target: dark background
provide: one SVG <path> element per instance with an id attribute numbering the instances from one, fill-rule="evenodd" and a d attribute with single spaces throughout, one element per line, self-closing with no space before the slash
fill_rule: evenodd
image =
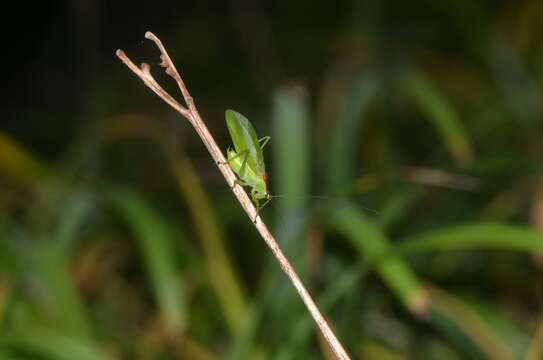
<path id="1" fill-rule="evenodd" d="M 187 85 L 205 122 L 223 150 L 231 143 L 224 121 L 224 109 L 235 109 L 249 118 L 260 136 L 272 135 L 264 151 L 273 200 L 261 213 L 351 356 L 363 359 L 541 359 L 543 351 L 542 289 L 543 210 L 542 155 L 543 4 L 538 0 L 508 1 L 258 1 L 132 2 L 94 1 L 13 3 L 3 11 L 2 116 L 0 123 L 0 359 L 288 359 L 333 358 L 302 304 L 229 190 L 191 126 L 157 97 L 114 55 L 120 47 L 136 63 L 147 62 L 160 85 L 181 101 L 176 85 L 160 68 L 157 48 L 142 36 L 150 30 L 162 40 Z"/>

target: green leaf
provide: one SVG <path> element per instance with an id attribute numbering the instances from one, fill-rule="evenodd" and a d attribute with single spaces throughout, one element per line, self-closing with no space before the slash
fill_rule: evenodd
<path id="1" fill-rule="evenodd" d="M 364 211 L 352 203 L 346 201 L 337 203 L 327 214 L 330 225 L 346 238 L 358 252 L 363 259 L 373 265 L 383 281 L 390 289 L 409 310 L 417 314 L 424 313 L 426 308 L 426 293 L 407 264 L 400 256 L 392 255 L 387 255 L 392 249 L 389 239 L 377 224 L 365 215 Z"/>
<path id="2" fill-rule="evenodd" d="M 187 320 L 185 301 L 180 285 L 181 279 L 172 254 L 172 237 L 167 224 L 155 210 L 142 198 L 134 193 L 121 190 L 109 191 L 109 198 L 114 207 L 130 228 L 136 237 L 139 248 L 146 265 L 156 298 L 161 310 L 163 319 L 171 332 L 179 334 L 183 331 Z"/>
<path id="3" fill-rule="evenodd" d="M 274 166 L 272 176 L 274 180 L 274 191 L 281 196 L 273 204 L 277 218 L 281 225 L 285 224 L 297 231 L 289 231 L 290 236 L 286 235 L 278 240 L 283 244 L 288 244 L 285 250 L 293 263 L 298 264 L 297 272 L 303 277 L 305 273 L 304 265 L 308 263 L 304 257 L 304 247 L 303 234 L 305 227 L 305 217 L 303 216 L 308 209 L 310 194 L 310 164 L 309 111 L 305 89 L 299 85 L 277 89 L 273 98 L 273 133 L 272 144 L 274 159 Z M 285 234 L 284 230 L 278 234 Z"/>
<path id="4" fill-rule="evenodd" d="M 472 161 L 473 155 L 472 147 L 468 138 L 466 132 L 457 112 L 446 97 L 429 79 L 418 73 L 410 72 L 404 77 L 404 85 L 407 92 L 411 97 L 414 103 L 427 118 L 440 136 L 447 150 L 459 165 L 467 165 Z"/>
<path id="5" fill-rule="evenodd" d="M 520 251 L 535 252 L 539 251 L 543 249 L 543 234 L 524 226 L 500 224 L 498 223 L 479 223 L 438 229 L 415 235 L 400 242 L 402 244 L 397 248 L 403 252 L 413 253 L 428 252 L 477 249 L 481 248 L 488 249 L 496 249 Z"/>
<path id="6" fill-rule="evenodd" d="M 90 331 L 91 327 L 86 308 L 80 294 L 77 290 L 70 272 L 70 268 L 69 259 L 64 252 L 60 251 L 56 243 L 48 242 L 40 245 L 36 245 L 36 252 L 34 257 L 38 259 L 38 266 L 35 274 L 41 278 L 48 291 L 47 295 L 50 299 L 54 299 L 54 306 L 55 314 L 60 320 L 63 326 L 58 326 L 58 330 L 63 330 L 67 333 L 75 336 L 86 337 L 90 336 Z M 37 308 L 42 304 L 36 303 Z"/>
<path id="7" fill-rule="evenodd" d="M 372 75 L 358 77 L 354 83 L 350 92 L 343 103 L 338 120 L 336 124 L 330 139 L 326 169 L 327 182 L 329 186 L 329 191 L 333 192 L 340 190 L 352 183 L 354 177 L 353 162 L 355 150 L 364 122 L 362 116 L 366 112 L 378 89 L 378 84 L 376 80 Z"/>
<path id="8" fill-rule="evenodd" d="M 364 264 L 357 264 L 341 272 L 341 275 L 331 283 L 319 297 L 317 302 L 320 310 L 325 314 L 334 308 L 340 300 L 346 298 L 355 289 L 358 294 L 361 288 L 360 281 L 368 272 L 368 267 Z M 295 358 L 296 350 L 301 349 L 310 342 L 314 329 L 314 321 L 306 312 L 299 315 L 297 320 L 293 321 L 294 327 L 293 335 L 283 345 L 279 353 L 278 357 L 284 359 L 290 359 Z"/>
<path id="9" fill-rule="evenodd" d="M 484 354 L 490 359 L 497 359 L 512 360 L 516 358 L 510 348 L 506 344 L 506 339 L 501 337 L 494 326 L 489 322 L 486 321 L 477 310 L 468 303 L 442 290 L 432 287 L 427 287 L 430 294 L 430 303 L 432 308 L 436 313 L 432 318 L 432 322 L 450 336 L 455 338 L 455 342 L 459 343 L 459 348 L 466 350 L 470 348 L 461 342 L 465 341 L 454 332 L 460 330 L 464 336 L 476 346 L 477 350 Z M 445 317 L 446 323 L 439 319 L 440 316 Z"/>
<path id="10" fill-rule="evenodd" d="M 63 251 L 69 250 L 76 240 L 78 231 L 84 221 L 88 219 L 89 212 L 92 208 L 92 199 L 90 194 L 84 191 L 78 191 L 69 196 L 63 205 L 63 208 L 59 216 L 59 223 L 55 235 L 55 241 L 62 250 Z"/>
<path id="11" fill-rule="evenodd" d="M 233 335 L 239 337 L 243 329 L 243 324 L 247 316 L 246 297 L 242 282 L 230 257 L 223 228 L 218 220 L 212 207 L 213 203 L 204 189 L 200 178 L 197 174 L 191 161 L 182 154 L 168 151 L 171 169 L 182 199 L 187 204 L 201 250 L 206 255 L 203 257 L 206 270 L 206 276 L 215 293 L 220 304 L 225 318 L 230 330 Z"/>
<path id="12" fill-rule="evenodd" d="M 274 180 L 275 192 L 285 196 L 274 204 L 279 220 L 293 212 L 307 207 L 310 194 L 310 142 L 309 111 L 306 92 L 302 86 L 291 86 L 278 89 L 274 94 L 273 101 L 273 135 L 271 145 L 273 149 L 274 161 L 274 167 L 272 175 Z"/>
<path id="13" fill-rule="evenodd" d="M 113 359 L 113 357 L 108 355 L 101 349 L 94 344 L 87 340 L 76 337 L 71 334 L 59 332 L 55 329 L 50 329 L 39 326 L 26 327 L 20 331 L 0 337 L 0 344 L 6 347 L 10 347 L 38 354 L 43 357 L 61 360 L 100 360 Z"/>

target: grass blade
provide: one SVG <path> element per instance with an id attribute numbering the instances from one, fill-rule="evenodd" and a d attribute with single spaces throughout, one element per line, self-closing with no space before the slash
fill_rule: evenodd
<path id="1" fill-rule="evenodd" d="M 468 337 L 477 347 L 481 351 L 490 359 L 495 359 L 512 360 L 516 358 L 510 349 L 504 345 L 504 340 L 497 335 L 490 324 L 486 323 L 470 306 L 457 298 L 443 291 L 433 287 L 428 287 L 430 298 L 430 303 L 433 310 L 446 317 Z"/>
<path id="2" fill-rule="evenodd" d="M 543 250 L 543 234 L 533 230 L 525 226 L 509 225 L 497 223 L 476 223 L 478 224 L 462 225 L 449 228 L 434 230 L 413 236 L 401 242 L 399 249 L 403 252 L 409 253 L 432 252 L 443 252 L 455 250 L 466 250 L 482 248 L 534 252 Z"/>
<path id="3" fill-rule="evenodd" d="M 65 333 L 80 336 L 81 338 L 90 336 L 90 322 L 87 316 L 87 312 L 79 293 L 77 291 L 69 270 L 70 268 L 68 261 L 69 259 L 65 254 L 59 250 L 56 244 L 48 243 L 41 246 L 35 246 L 39 250 L 34 254 L 39 263 L 35 273 L 42 279 L 48 291 L 48 295 L 53 301 L 55 309 L 55 314 L 62 323 L 61 327 L 57 325 L 58 330 L 62 329 Z"/>
<path id="4" fill-rule="evenodd" d="M 102 129 L 102 136 L 109 142 L 118 140 L 142 137 L 156 141 L 167 159 L 181 199 L 187 204 L 201 248 L 205 254 L 205 266 L 207 270 L 209 281 L 217 296 L 226 320 L 232 334 L 239 336 L 242 331 L 244 320 L 247 315 L 245 291 L 227 250 L 225 235 L 212 207 L 212 203 L 202 184 L 201 180 L 195 169 L 193 164 L 185 155 L 174 147 L 170 134 L 160 126 L 158 119 L 137 115 L 127 115 L 116 117 L 107 122 Z"/>
<path id="5" fill-rule="evenodd" d="M 368 266 L 357 264 L 342 272 L 340 277 L 335 280 L 318 299 L 318 303 L 323 312 L 327 313 L 343 298 L 359 286 L 358 282 L 368 273 Z M 300 349 L 310 341 L 314 328 L 312 320 L 307 314 L 303 314 L 294 322 L 295 326 L 295 330 L 289 340 L 283 345 L 278 357 L 285 360 L 293 359 L 297 353 L 296 349 Z"/>
<path id="6" fill-rule="evenodd" d="M 61 360 L 100 360 L 113 359 L 113 357 L 109 356 L 95 345 L 86 340 L 75 337 L 66 333 L 62 333 L 55 330 L 46 328 L 39 326 L 32 326 L 24 328 L 24 330 L 0 337 L 0 342 L 3 346 L 10 347 L 41 355 L 42 357 Z"/>
<path id="7" fill-rule="evenodd" d="M 400 256 L 384 256 L 393 248 L 389 240 L 378 225 L 366 216 L 363 210 L 348 202 L 337 203 L 329 212 L 330 225 L 346 238 L 359 253 L 362 258 L 373 265 L 383 281 L 405 306 L 415 314 L 423 314 L 426 309 L 426 293 L 409 267 Z"/>
<path id="8" fill-rule="evenodd" d="M 276 217 L 280 224 L 288 222 L 288 227 L 297 230 L 294 232 L 284 233 L 283 239 L 278 240 L 288 245 L 285 249 L 291 261 L 297 265 L 297 270 L 302 277 L 306 272 L 307 259 L 305 259 L 304 250 L 305 241 L 304 237 L 305 227 L 304 216 L 300 216 L 308 209 L 310 194 L 310 165 L 309 112 L 306 93 L 304 88 L 300 86 L 292 86 L 277 89 L 273 98 L 273 135 L 272 140 L 274 167 L 273 175 L 275 191 L 283 197 L 274 202 Z"/>
<path id="9" fill-rule="evenodd" d="M 274 205 L 279 220 L 294 211 L 306 208 L 310 192 L 310 163 L 309 112 L 306 93 L 304 88 L 300 86 L 291 86 L 279 89 L 274 93 L 273 104 L 273 133 L 272 142 L 274 166 L 273 176 L 276 192 L 286 196 Z"/>
<path id="10" fill-rule="evenodd" d="M 179 285 L 180 279 L 171 250 L 172 246 L 171 234 L 167 225 L 161 217 L 140 197 L 132 192 L 118 190 L 109 192 L 109 198 L 114 207 L 133 232 L 139 246 L 142 256 L 145 261 L 149 275 L 161 312 L 162 317 L 169 331 L 175 334 L 182 333 L 187 321 L 186 308 L 184 296 Z"/>
<path id="11" fill-rule="evenodd" d="M 464 166 L 470 164 L 473 158 L 473 153 L 471 145 L 463 125 L 456 111 L 449 101 L 429 79 L 420 74 L 413 72 L 409 72 L 404 79 L 404 86 L 406 91 L 414 103 L 427 118 L 440 136 L 446 148 L 458 165 Z"/>
<path id="12" fill-rule="evenodd" d="M 238 336 L 243 332 L 243 324 L 247 316 L 246 297 L 242 284 L 228 253 L 224 234 L 211 207 L 211 203 L 191 162 L 182 155 L 170 153 L 170 165 L 179 191 L 189 207 L 200 244 L 205 255 L 205 263 L 210 283 L 216 293 L 228 326 L 233 335 Z"/>
<path id="13" fill-rule="evenodd" d="M 69 197 L 65 203 L 59 218 L 60 220 L 55 233 L 55 241 L 59 247 L 64 251 L 68 251 L 75 241 L 77 233 L 82 224 L 88 217 L 89 213 L 92 209 L 93 204 L 90 194 L 83 192 L 77 192 Z"/>
<path id="14" fill-rule="evenodd" d="M 327 182 L 329 186 L 329 191 L 333 192 L 341 190 L 350 185 L 354 179 L 353 162 L 352 164 L 354 150 L 364 122 L 362 116 L 367 109 L 370 103 L 377 91 L 377 82 L 373 76 L 362 76 L 356 80 L 349 95 L 346 98 L 343 104 L 339 118 L 334 129 L 330 140 L 326 170 Z"/>

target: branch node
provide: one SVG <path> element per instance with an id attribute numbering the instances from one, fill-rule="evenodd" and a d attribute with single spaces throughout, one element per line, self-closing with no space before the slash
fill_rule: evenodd
<path id="1" fill-rule="evenodd" d="M 165 66 L 166 68 L 165 72 L 170 76 L 175 79 L 175 72 L 171 67 L 167 66 Z"/>
<path id="2" fill-rule="evenodd" d="M 143 72 L 147 74 L 150 74 L 150 67 L 148 63 L 142 62 L 144 63 L 141 63 L 140 67 Z"/>
<path id="3" fill-rule="evenodd" d="M 169 64 L 166 57 L 165 58 L 164 54 L 161 54 L 160 57 L 161 61 L 159 65 L 162 67 L 167 68 L 169 68 Z"/>

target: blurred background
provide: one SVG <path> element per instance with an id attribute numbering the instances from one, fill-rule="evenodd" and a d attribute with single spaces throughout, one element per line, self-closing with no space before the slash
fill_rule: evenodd
<path id="1" fill-rule="evenodd" d="M 3 114 L 0 125 L 0 359 L 333 359 L 296 293 L 241 208 L 191 126 L 149 90 L 113 53 L 120 47 L 137 63 L 148 62 L 158 82 L 180 100 L 176 85 L 161 70 L 156 46 L 142 36 L 149 29 L 161 38 L 184 79 L 205 122 L 223 150 L 231 144 L 224 120 L 224 109 L 233 108 L 249 118 L 260 136 L 272 135 L 264 152 L 272 193 L 278 195 L 262 212 L 297 271 L 354 359 L 543 359 L 543 106 L 543 3 L 539 0 L 504 1 L 443 0 L 387 1 L 225 1 L 117 2 L 83 0 L 13 4 L 3 25 Z"/>

